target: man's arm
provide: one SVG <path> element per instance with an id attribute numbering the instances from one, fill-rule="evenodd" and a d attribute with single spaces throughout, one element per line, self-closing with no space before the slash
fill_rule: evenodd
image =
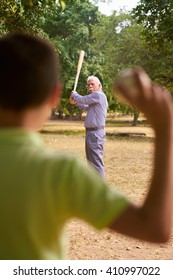
<path id="1" fill-rule="evenodd" d="M 87 111 L 89 110 L 89 105 L 82 104 L 78 104 L 76 100 L 75 102 L 75 100 L 71 95 L 70 98 L 70 104 L 78 107 L 79 109 Z"/>
<path id="2" fill-rule="evenodd" d="M 72 92 L 71 95 L 70 99 L 71 98 L 76 102 L 77 106 L 85 105 L 90 106 L 88 105 L 94 104 L 99 102 L 99 94 L 96 92 L 91 93 L 86 96 L 83 96 L 77 93 L 77 92 Z"/>
<path id="3" fill-rule="evenodd" d="M 148 194 L 141 208 L 132 204 L 108 227 L 111 229 L 127 235 L 133 237 L 152 242 L 166 242 L 169 238 L 171 230 L 173 195 L 173 105 L 170 94 L 159 86 L 152 86 L 149 88 L 142 82 L 141 77 L 142 70 L 138 69 L 136 73 L 141 89 L 140 95 L 136 97 L 125 95 L 127 101 L 144 113 L 148 119 L 155 132 L 155 146 L 154 169 L 152 178 Z"/>

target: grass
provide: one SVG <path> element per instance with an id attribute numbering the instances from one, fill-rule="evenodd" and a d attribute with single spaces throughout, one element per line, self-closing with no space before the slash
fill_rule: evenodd
<path id="1" fill-rule="evenodd" d="M 83 121 L 63 121 L 57 120 L 59 121 L 49 121 L 43 125 L 43 127 L 39 130 L 43 134 L 56 134 L 75 135 L 84 134 L 85 130 Z M 121 120 L 118 117 L 118 120 L 115 120 L 106 122 L 106 126 L 105 129 L 107 134 L 112 133 L 123 133 L 140 134 L 144 133 L 148 137 L 153 138 L 154 135 L 152 130 L 148 124 L 144 124 L 139 123 L 139 125 L 135 127 L 130 125 L 132 124 L 129 121 L 125 119 Z"/>

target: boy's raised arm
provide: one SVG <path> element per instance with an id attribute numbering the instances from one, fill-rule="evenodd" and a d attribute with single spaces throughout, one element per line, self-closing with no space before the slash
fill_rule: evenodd
<path id="1" fill-rule="evenodd" d="M 159 86 L 146 83 L 142 79 L 144 73 L 142 69 L 137 69 L 133 71 L 140 90 L 140 95 L 128 95 L 128 90 L 127 92 L 119 85 L 117 86 L 119 90 L 130 104 L 134 106 L 144 113 L 155 132 L 155 144 L 154 167 L 153 173 L 147 196 L 141 208 L 132 204 L 110 225 L 110 228 L 126 235 L 144 240 L 155 242 L 166 242 L 169 238 L 171 230 L 173 196 L 173 105 L 170 93 Z"/>

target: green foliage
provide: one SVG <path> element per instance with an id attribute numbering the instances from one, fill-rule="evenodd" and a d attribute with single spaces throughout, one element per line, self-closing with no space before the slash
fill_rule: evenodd
<path id="1" fill-rule="evenodd" d="M 35 5 L 41 6 L 42 5 L 48 5 L 55 4 L 56 2 L 56 0 L 22 0 L 17 2 L 21 2 L 21 5 L 25 8 L 31 8 Z M 59 4 L 64 11 L 65 8 L 65 2 L 66 1 L 62 0 L 57 1 L 59 2 Z M 67 1 L 69 0 L 65 0 Z"/>
<path id="2" fill-rule="evenodd" d="M 103 73 L 105 84 L 111 110 L 116 110 L 123 112 L 133 112 L 136 114 L 135 110 L 127 105 L 122 105 L 116 97 L 112 99 L 112 94 L 113 82 L 121 69 L 139 65 L 143 67 L 150 76 L 154 82 L 158 83 L 168 88 L 173 92 L 173 74 L 172 70 L 173 62 L 173 42 L 172 38 L 173 30 L 173 26 L 172 1 L 151 1 L 141 1 L 141 4 L 133 11 L 132 15 L 128 13 L 124 13 L 116 14 L 116 11 L 109 17 L 103 17 L 100 24 L 94 31 L 94 48 L 101 52 L 105 61 L 105 65 L 103 68 Z"/>
<path id="3" fill-rule="evenodd" d="M 163 39 L 165 39 L 169 41 L 173 40 L 173 0 L 155 0 L 147 1 L 149 0 L 144 0 L 134 9 L 133 13 L 139 23 L 143 23 L 145 28 L 145 32 L 146 36 L 152 36 L 156 37 L 160 40 L 161 44 Z"/>
<path id="4" fill-rule="evenodd" d="M 145 37 L 146 45 L 148 49 L 148 61 L 149 61 L 147 69 L 149 73 L 155 82 L 159 83 L 165 86 L 173 92 L 173 74 L 172 70 L 173 64 L 173 6 L 173 0 L 144 0 L 133 10 L 133 16 L 138 22 L 144 26 L 143 33 Z"/>
<path id="5" fill-rule="evenodd" d="M 121 103 L 116 96 L 113 96 L 113 84 L 116 77 L 122 69 L 127 68 L 133 67 L 137 65 L 140 65 L 144 67 L 147 62 L 146 58 L 147 54 L 144 37 L 142 34 L 143 27 L 135 22 L 129 14 L 123 12 L 119 14 L 113 13 L 110 17 L 106 17 L 102 18 L 101 24 L 95 28 L 93 36 L 94 38 L 94 47 L 99 51 L 97 52 L 102 52 L 104 58 L 105 64 L 103 67 L 103 73 L 105 84 L 104 88 L 107 94 L 109 103 L 109 109 L 112 111 L 119 111 L 123 113 L 137 113 L 133 108 L 126 104 Z"/>
<path id="6" fill-rule="evenodd" d="M 98 11 L 98 8 L 88 0 L 75 1 L 73 0 L 65 0 L 66 8 L 64 12 L 61 6 L 57 5 L 56 1 L 48 1 L 40 0 L 26 1 L 2 0 L 2 3 L 0 11 L 0 30 L 1 34 L 8 32 L 17 31 L 21 30 L 26 32 L 38 34 L 43 37 L 47 37 L 54 45 L 59 55 L 60 61 L 62 68 L 62 80 L 64 85 L 61 105 L 58 110 L 70 114 L 74 112 L 75 114 L 77 109 L 69 105 L 69 96 L 74 84 L 78 60 L 80 50 L 83 49 L 85 52 L 85 57 L 77 89 L 81 94 L 86 94 L 86 79 L 90 74 L 98 75 L 100 79 L 102 78 L 100 65 L 102 62 L 102 57 L 92 48 L 92 26 L 97 25 L 100 19 L 101 15 Z M 67 102 L 64 102 L 65 98 Z"/>
<path id="7" fill-rule="evenodd" d="M 35 3 L 33 3 L 32 9 L 28 9 L 23 6 L 21 2 L 21 1 L 10 0 L 6 1 L 7 0 L 1 0 L 0 15 L 0 24 L 3 28 L 0 30 L 1 34 L 8 32 L 19 31 L 23 31 L 31 33 L 40 34 L 44 33 L 43 32 L 41 28 L 39 28 L 39 26 L 42 20 L 42 15 L 44 10 L 44 6 L 39 6 Z"/>
<path id="8" fill-rule="evenodd" d="M 98 24 L 101 16 L 96 6 L 92 4 L 87 0 L 77 3 L 77 2 L 72 5 L 68 1 L 66 4 L 66 8 L 65 12 L 61 13 L 59 7 L 55 5 L 50 9 L 46 11 L 44 23 L 42 24 L 42 28 L 46 34 L 48 34 L 50 39 L 53 41 L 55 46 L 59 53 L 60 61 L 62 69 L 62 80 L 64 85 L 63 92 L 63 98 L 69 99 L 70 94 L 73 88 L 76 74 L 78 59 L 80 50 L 84 50 L 85 52 L 84 62 L 81 71 L 77 88 L 77 91 L 82 94 L 86 94 L 86 78 L 90 75 L 97 75 L 102 79 L 101 73 L 101 69 L 100 65 L 102 62 L 102 58 L 99 53 L 94 50 L 92 46 L 92 30 L 93 26 Z M 67 104 L 61 101 L 61 105 L 63 109 L 67 110 Z M 70 111 L 77 111 L 74 108 Z"/>

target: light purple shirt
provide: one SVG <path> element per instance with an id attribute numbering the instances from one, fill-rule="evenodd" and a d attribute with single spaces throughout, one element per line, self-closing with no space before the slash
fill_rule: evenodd
<path id="1" fill-rule="evenodd" d="M 96 127 L 105 126 L 105 122 L 107 113 L 108 105 L 107 98 L 103 91 L 99 90 L 92 93 L 90 93 L 86 96 L 82 96 L 76 92 L 73 92 L 71 96 L 76 102 L 77 107 L 78 107 L 83 110 L 87 111 L 87 117 L 86 115 L 84 126 L 88 128 L 91 127 Z"/>

